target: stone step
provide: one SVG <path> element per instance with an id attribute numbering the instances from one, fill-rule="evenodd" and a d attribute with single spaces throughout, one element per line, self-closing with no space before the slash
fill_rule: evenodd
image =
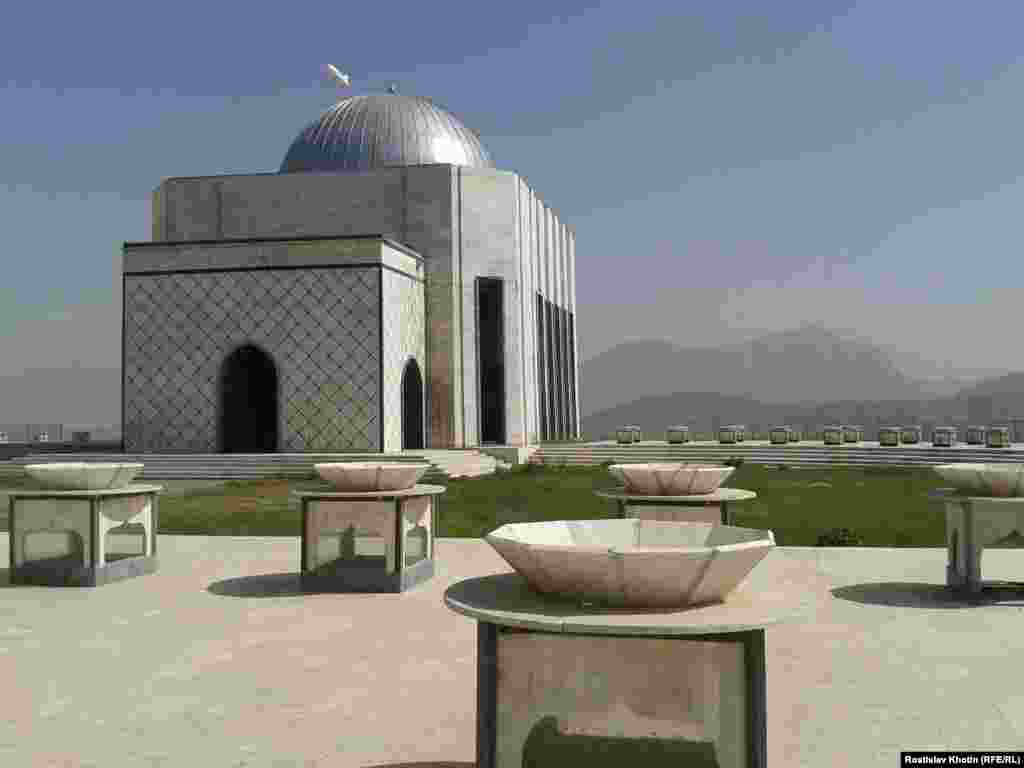
<path id="1" fill-rule="evenodd" d="M 140 478 L 144 480 L 173 479 L 254 479 L 270 476 L 305 478 L 315 477 L 314 464 L 335 461 L 424 461 L 432 466 L 423 479 L 436 482 L 449 477 L 471 477 L 494 473 L 498 463 L 494 458 L 470 450 L 410 452 L 401 454 L 258 454 L 253 455 L 141 454 L 107 454 L 64 453 L 37 454 L 10 460 L 0 470 L 0 476 L 23 476 L 25 464 L 67 461 L 101 461 L 140 462 L 146 465 Z"/>

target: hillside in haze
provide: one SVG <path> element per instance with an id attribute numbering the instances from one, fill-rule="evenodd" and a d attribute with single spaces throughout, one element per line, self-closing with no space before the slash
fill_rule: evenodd
<path id="1" fill-rule="evenodd" d="M 910 379 L 898 370 L 886 352 L 866 342 L 845 339 L 820 326 L 806 326 L 799 329 L 766 335 L 744 343 L 711 348 L 684 349 L 663 340 L 638 341 L 621 344 L 582 363 L 580 373 L 581 417 L 644 398 L 683 393 L 711 393 L 765 403 L 790 404 L 853 400 L 864 401 L 912 400 L 954 395 L 965 383 L 957 380 L 931 381 Z"/>
<path id="2" fill-rule="evenodd" d="M 31 369 L 17 375 L 0 376 L 0 422 L 7 424 L 19 424 L 24 422 L 54 424 L 58 423 L 79 424 L 115 424 L 121 421 L 121 372 L 119 368 L 104 368 L 100 369 L 73 367 L 65 369 Z"/>
<path id="3" fill-rule="evenodd" d="M 963 397 L 979 397 L 1013 395 L 1024 392 L 1024 372 L 1017 372 L 983 380 L 963 389 L 958 393 Z"/>

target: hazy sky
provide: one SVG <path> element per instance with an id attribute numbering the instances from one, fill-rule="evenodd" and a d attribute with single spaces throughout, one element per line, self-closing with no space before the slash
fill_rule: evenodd
<path id="1" fill-rule="evenodd" d="M 0 136 L 0 212 L 5 280 L 0 281 L 0 377 L 30 368 L 120 366 L 120 244 L 150 238 L 150 193 L 164 177 L 276 171 L 294 135 L 340 97 L 321 77 L 326 61 L 352 73 L 356 90 L 397 83 L 401 92 L 431 97 L 478 130 L 499 168 L 518 171 L 576 232 L 581 359 L 629 338 L 663 337 L 683 345 L 713 345 L 814 322 L 885 345 L 901 367 L 915 376 L 1013 370 L 1019 364 L 1000 350 L 1019 347 L 1019 286 L 1024 285 L 1020 217 L 1024 189 L 1024 54 L 1019 44 L 1024 8 L 1019 2 L 704 2 L 358 3 L 303 5 L 182 1 L 175 3 L 17 4 L 7 11 L 0 41 Z"/>

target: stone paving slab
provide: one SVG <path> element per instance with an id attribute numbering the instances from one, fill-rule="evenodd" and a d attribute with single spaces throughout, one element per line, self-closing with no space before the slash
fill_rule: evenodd
<path id="1" fill-rule="evenodd" d="M 438 539 L 438 576 L 407 593 L 387 595 L 301 595 L 298 585 L 299 538 L 164 536 L 160 537 L 158 573 L 98 588 L 10 587 L 5 570 L 0 574 L 0 766 L 154 766 L 408 768 L 471 768 L 475 752 L 475 622 L 445 608 L 444 588 L 464 578 L 508 571 L 504 561 L 481 539 Z M 802 580 L 815 598 L 806 615 L 767 629 L 769 763 L 773 766 L 896 766 L 900 749 L 1018 749 L 1024 742 L 1024 689 L 1017 671 L 1024 658 L 1024 590 L 976 605 L 950 597 L 944 588 L 944 549 L 778 548 L 757 567 L 745 586 L 751 595 L 781 579 Z M 985 550 L 985 579 L 1024 579 L 1024 551 Z M 0 536 L 0 562 L 7 562 L 7 537 Z"/>

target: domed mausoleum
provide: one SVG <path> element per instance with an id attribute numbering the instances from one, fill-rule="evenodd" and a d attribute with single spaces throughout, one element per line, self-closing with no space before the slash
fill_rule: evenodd
<path id="1" fill-rule="evenodd" d="M 123 423 L 125 452 L 343 452 L 531 444 L 578 435 L 574 236 L 516 173 L 497 170 L 476 133 L 428 99 L 389 92 L 348 97 L 303 129 L 288 149 L 277 173 L 166 179 L 153 194 L 152 242 L 124 243 Z"/>

